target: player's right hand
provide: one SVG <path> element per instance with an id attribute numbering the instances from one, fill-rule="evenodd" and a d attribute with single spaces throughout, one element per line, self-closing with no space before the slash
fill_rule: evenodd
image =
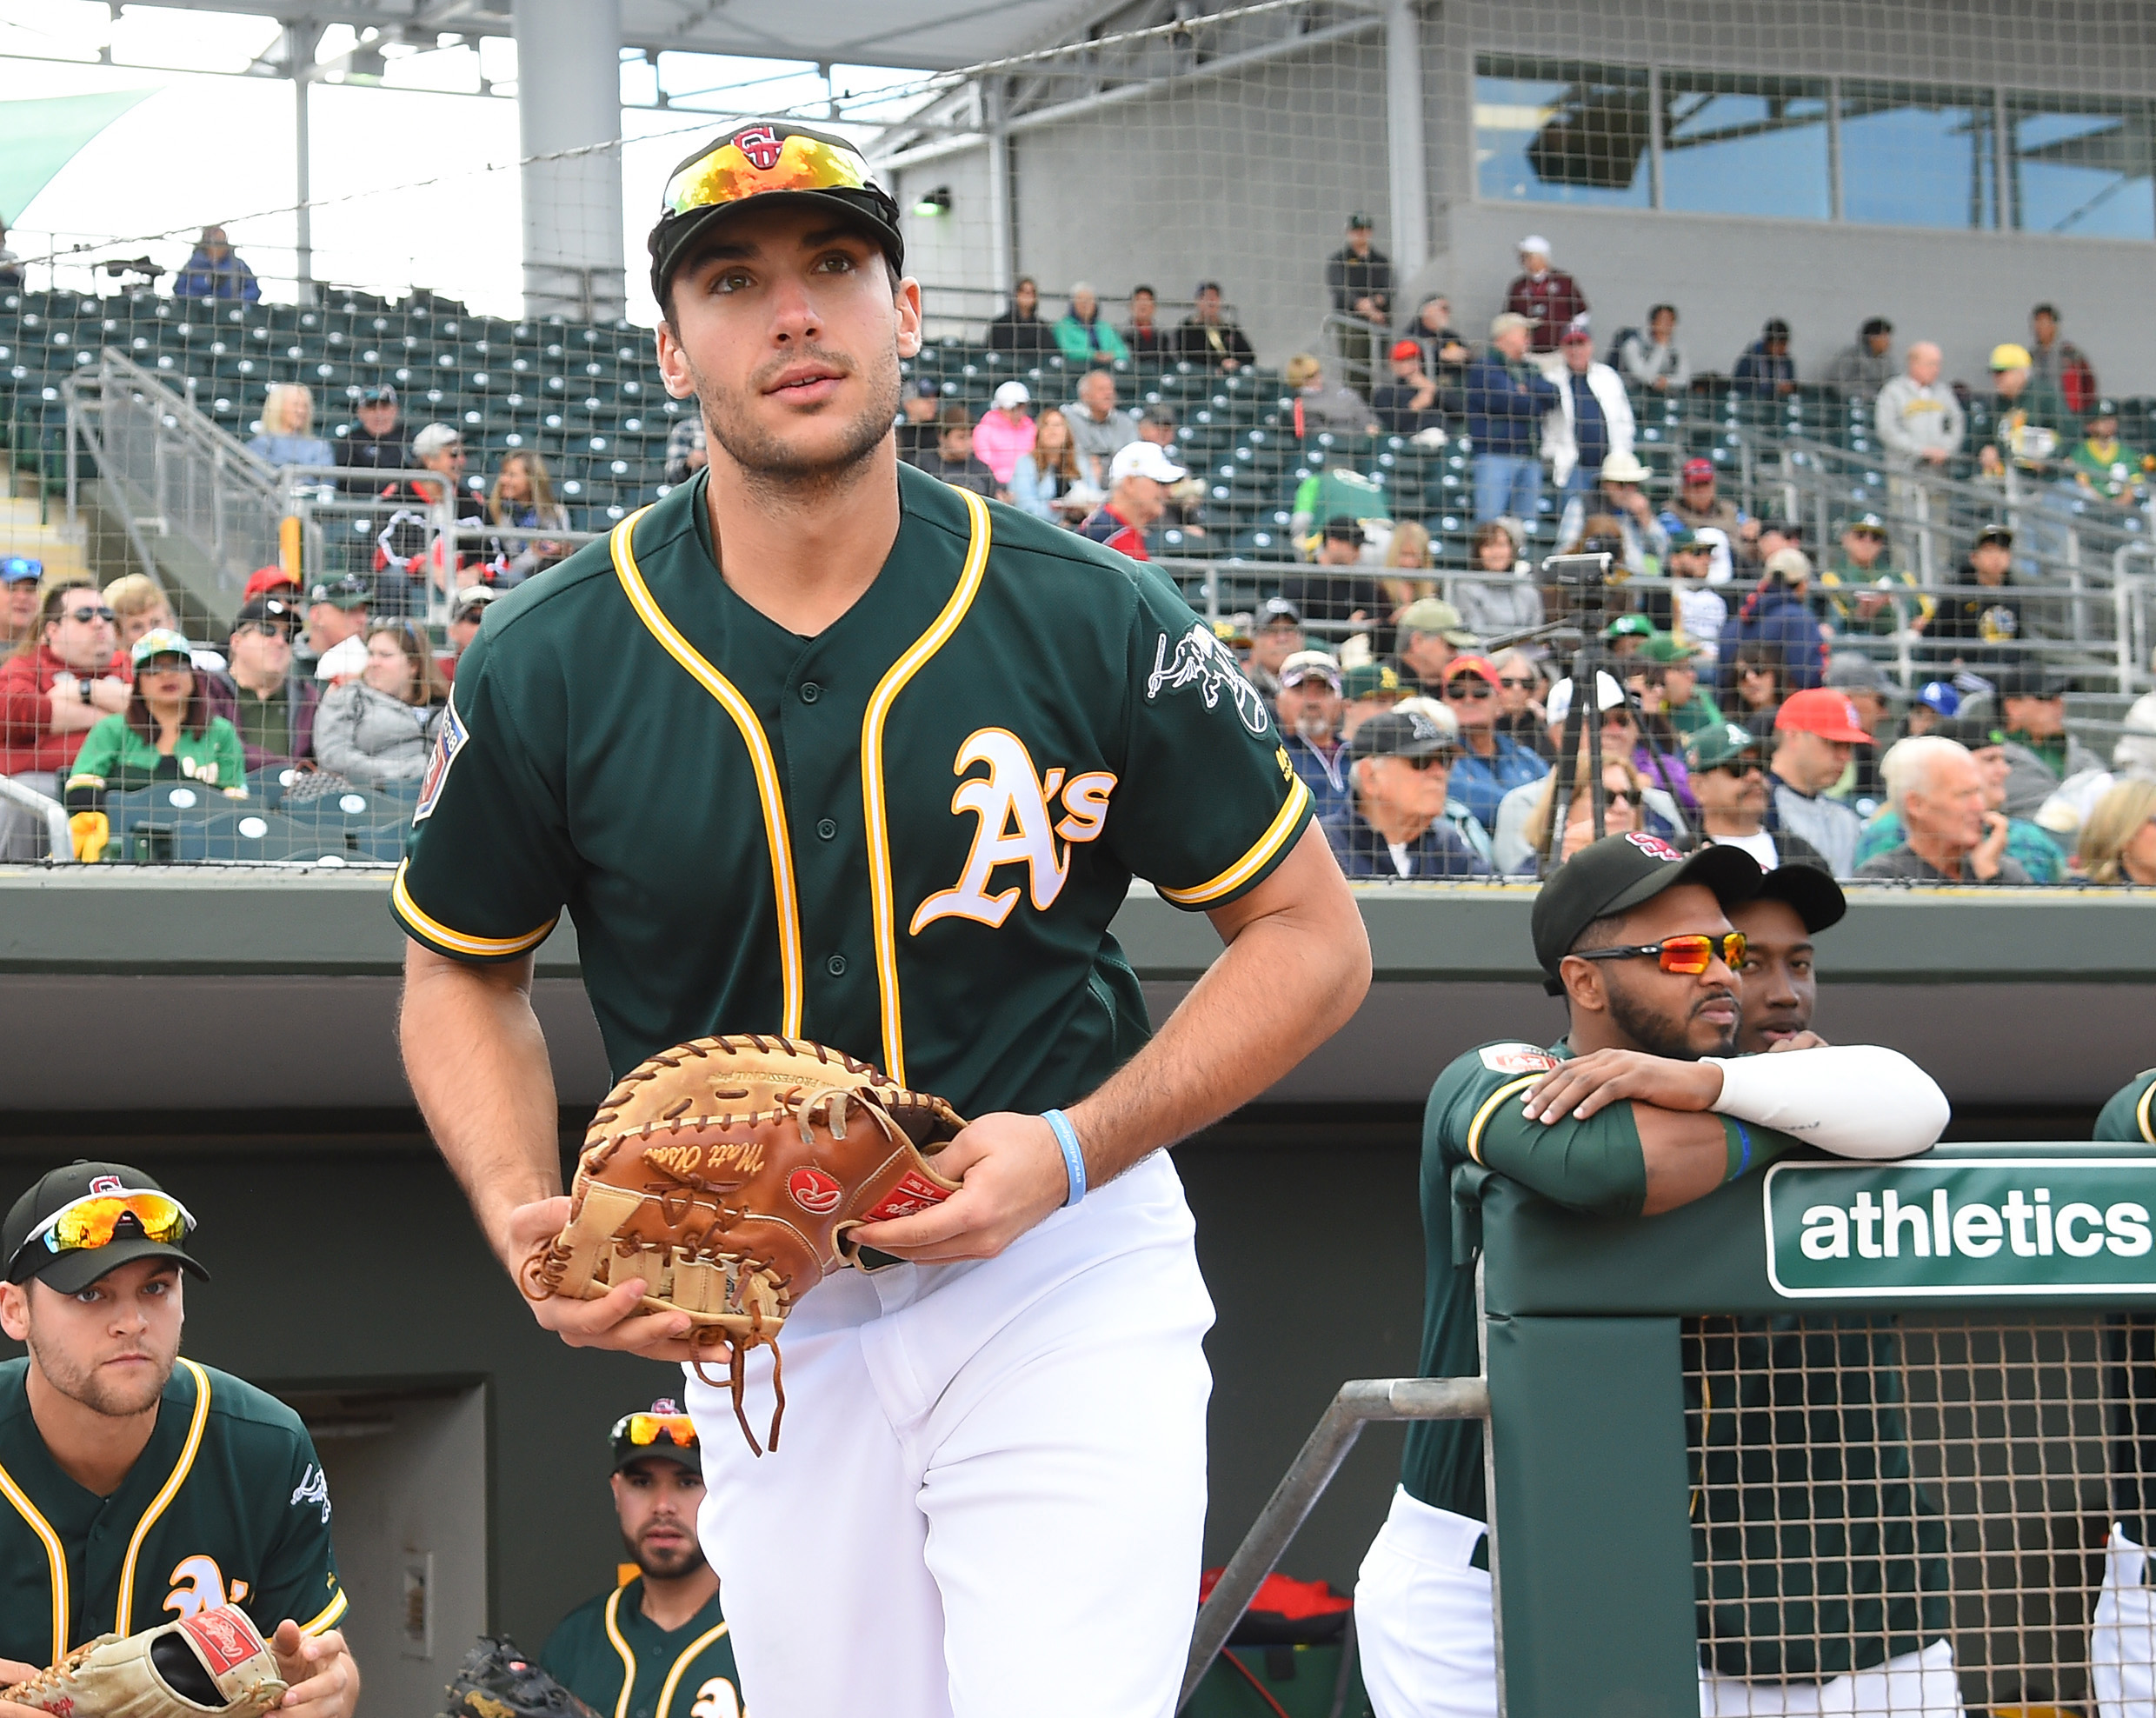
<path id="1" fill-rule="evenodd" d="M 1640 1052 L 1611 1049 L 1568 1060 L 1547 1075 L 1528 1093 L 1523 1105 L 1526 1116 L 1553 1125 L 1565 1119 L 1585 1120 L 1618 1101 L 1629 1100 L 1674 1111 L 1705 1111 L 1720 1096 L 1721 1070 L 1706 1062 L 1678 1061 Z"/>
<path id="2" fill-rule="evenodd" d="M 632 1278 L 616 1285 L 602 1298 L 586 1301 L 557 1296 L 529 1302 L 536 1322 L 572 1346 L 616 1349 L 664 1362 L 687 1362 L 695 1357 L 686 1336 L 694 1322 L 687 1313 L 646 1311 L 641 1302 L 648 1287 L 641 1278 Z M 517 1207 L 509 1212 L 502 1249 L 513 1271 L 538 1248 L 561 1231 L 569 1220 L 570 1199 L 558 1195 Z M 15 1718 L 15 1715 L 0 1708 L 0 1718 Z"/>
<path id="3" fill-rule="evenodd" d="M 0 1657 L 0 1691 L 23 1681 L 37 1674 L 38 1667 Z M 0 1718 L 50 1718 L 43 1710 L 0 1700 Z"/>

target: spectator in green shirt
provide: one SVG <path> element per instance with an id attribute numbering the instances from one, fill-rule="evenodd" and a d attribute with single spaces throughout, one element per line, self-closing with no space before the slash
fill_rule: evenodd
<path id="1" fill-rule="evenodd" d="M 1097 296 L 1092 286 L 1080 282 L 1071 288 L 1068 312 L 1054 326 L 1055 339 L 1067 363 L 1080 368 L 1109 364 L 1129 358 L 1128 350 L 1114 326 L 1101 317 Z"/>
<path id="2" fill-rule="evenodd" d="M 2156 473 L 2156 457 L 2119 439 L 2119 410 L 2113 401 L 2101 398 L 2094 403 L 2085 425 L 2084 437 L 2068 456 L 2075 484 L 2082 493 L 2109 505 L 2131 509 L 2147 501 Z"/>
<path id="3" fill-rule="evenodd" d="M 187 639 L 169 629 L 155 629 L 137 641 L 130 653 L 135 680 L 125 713 L 108 716 L 90 730 L 65 783 L 65 802 L 71 809 L 99 809 L 106 793 L 144 786 L 157 779 L 184 777 L 236 797 L 245 796 L 245 762 L 237 731 L 228 719 L 210 714 Z"/>

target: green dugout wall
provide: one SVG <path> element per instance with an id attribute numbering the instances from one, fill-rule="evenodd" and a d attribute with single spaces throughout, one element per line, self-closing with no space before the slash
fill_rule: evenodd
<path id="1" fill-rule="evenodd" d="M 2111 1521 L 2133 1508 L 2141 1455 L 2130 1417 L 2153 1394 L 2148 1314 L 2156 1313 L 2156 1150 L 2121 1145 L 1950 1145 L 1901 1164 L 1785 1162 L 1663 1217 L 1621 1222 L 1567 1214 L 1501 1178 L 1465 1172 L 1454 1188 L 1460 1222 L 1481 1232 L 1500 1621 L 1507 1718 L 1645 1718 L 1698 1710 L 1699 1581 L 1745 1582 L 1747 1592 L 1906 1599 L 1901 1621 L 1953 1640 L 1969 1709 L 2089 1699 L 2090 1639 Z M 1835 1652 L 1862 1632 L 1768 1602 L 1749 1614 L 1751 1648 L 1723 1635 L 1721 1651 Z M 1697 1523 L 1727 1522 L 1747 1490 L 1752 1513 L 1711 1552 Z M 1786 1525 L 1806 1517 L 1829 1530 L 1806 1539 Z M 1886 1549 L 1856 1548 L 1882 1528 Z"/>

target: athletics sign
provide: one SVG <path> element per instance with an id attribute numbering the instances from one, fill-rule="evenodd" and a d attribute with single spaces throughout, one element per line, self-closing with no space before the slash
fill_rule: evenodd
<path id="1" fill-rule="evenodd" d="M 1937 1162 L 1782 1162 L 1764 1177 L 1762 1198 L 1769 1282 L 1782 1296 L 1914 1298 L 1988 1295 L 2087 1295 L 2156 1292 L 2156 1255 L 2152 1255 L 2152 1210 L 2156 1209 L 2156 1157 L 2038 1157 Z"/>

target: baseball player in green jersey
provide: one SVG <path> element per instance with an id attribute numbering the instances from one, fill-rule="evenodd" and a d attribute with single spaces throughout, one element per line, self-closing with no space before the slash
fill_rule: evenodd
<path id="1" fill-rule="evenodd" d="M 348 1607 L 332 1551 L 327 1484 L 308 1433 L 292 1409 L 236 1378 L 180 1356 L 183 1272 L 207 1277 L 184 1245 L 195 1224 L 184 1208 L 143 1172 L 119 1163 L 81 1162 L 49 1172 L 12 1204 L 0 1234 L 6 1281 L 0 1282 L 0 1327 L 30 1353 L 0 1365 L 0 1686 L 104 1633 L 131 1634 L 230 1602 L 248 1613 L 271 1646 L 289 1689 L 281 1708 L 302 1718 L 349 1718 L 359 1692 L 358 1672 L 336 1625 Z M 0 1715 L 18 1718 L 23 1709 L 0 1701 Z"/>
<path id="2" fill-rule="evenodd" d="M 701 1451 L 694 1423 L 675 1402 L 664 1398 L 616 1422 L 610 1435 L 614 1456 L 612 1490 L 625 1546 L 638 1575 L 569 1614 L 549 1638 L 539 1657 L 542 1668 L 605 1718 L 741 1718 L 738 1675 L 728 1624 L 720 1608 L 720 1585 L 697 1543 L 696 1515 L 704 1494 Z"/>
<path id="3" fill-rule="evenodd" d="M 528 994 L 533 950 L 566 909 L 614 1071 L 706 1033 L 799 1035 L 860 1056 L 975 1118 L 937 1160 L 963 1187 L 935 1210 L 862 1228 L 858 1240 L 901 1263 L 825 1280 L 788 1317 L 785 1447 L 758 1459 L 732 1433 L 729 1399 L 692 1376 L 686 1402 L 705 1434 L 701 1545 L 722 1581 L 748 1705 L 801 1718 L 1169 1714 L 1196 1596 L 1204 1502 L 1207 1299 L 1180 1184 L 1161 1148 L 1257 1095 L 1345 1021 L 1367 986 L 1367 938 L 1261 700 L 1215 636 L 1153 569 L 898 464 L 891 427 L 922 320 L 891 203 L 849 143 L 779 123 L 736 125 L 674 171 L 651 241 L 659 362 L 670 392 L 699 402 L 709 463 L 686 484 L 492 606 L 461 666 L 392 902 L 409 939 L 402 1040 L 416 1094 L 498 1255 L 512 1269 L 562 1224 L 555 1088 Z M 1156 1035 L 1109 925 L 1135 876 L 1214 923 L 1227 949 Z M 686 1314 L 642 1312 L 633 1278 L 596 1302 L 542 1301 L 534 1314 L 567 1340 L 686 1362 Z M 756 1352 L 748 1387 L 769 1389 L 769 1350 Z"/>
<path id="4" fill-rule="evenodd" d="M 2156 1718 L 2156 1569 L 2149 1550 L 2156 1523 L 2156 1322 L 2145 1315 L 2127 1314 L 2107 1318 L 2106 1332 L 2112 1444 L 2111 1503 L 2113 1516 L 2106 1540 L 2104 1575 L 2092 1617 L 2089 1671 L 2100 1718 Z M 2109 1099 L 2099 1112 L 2092 1137 L 2098 1141 L 2156 1145 L 2156 1069 L 2141 1072 Z"/>
<path id="5" fill-rule="evenodd" d="M 1687 857 L 1654 836 L 1632 834 L 1591 843 L 1543 884 L 1531 919 L 1537 962 L 1569 1008 L 1570 1031 L 1554 1046 L 1494 1042 L 1461 1055 L 1435 1082 L 1426 1110 L 1421 1189 L 1427 1266 L 1422 1372 L 1435 1377 L 1479 1373 L 1474 1260 L 1453 1255 L 1454 1179 L 1501 1173 L 1567 1208 L 1634 1218 L 1674 1209 L 1804 1143 L 1850 1155 L 1896 1156 L 1928 1148 L 1945 1125 L 1947 1106 L 1933 1082 L 1894 1052 L 1867 1047 L 1809 1046 L 1739 1056 L 1744 941 L 1729 919 L 1768 889 L 1812 929 L 1840 909 L 1840 891 L 1824 874 L 1784 866 L 1767 878 L 1740 849 L 1710 846 Z M 1481 1425 L 1470 1422 L 1418 1423 L 1408 1433 L 1401 1490 L 1361 1568 L 1355 1601 L 1365 1681 L 1380 1718 L 1495 1718 L 1496 1697 Z M 1857 1655 L 1852 1667 L 1775 1661 L 1757 1641 L 1722 1641 L 1719 1605 L 1703 1604 L 1703 1713 L 1853 1710 L 1820 1681 L 1852 1668 L 1876 1674 L 1901 1713 L 1960 1713 L 1949 1649 L 1918 1605 L 1913 1528 L 1875 1548 L 1909 1569 L 1892 1604 L 1820 1604 L 1820 1627 Z M 1881 1411 L 1878 1439 L 1889 1442 L 1897 1430 Z M 1804 1549 L 1783 1528 L 1789 1555 Z"/>

